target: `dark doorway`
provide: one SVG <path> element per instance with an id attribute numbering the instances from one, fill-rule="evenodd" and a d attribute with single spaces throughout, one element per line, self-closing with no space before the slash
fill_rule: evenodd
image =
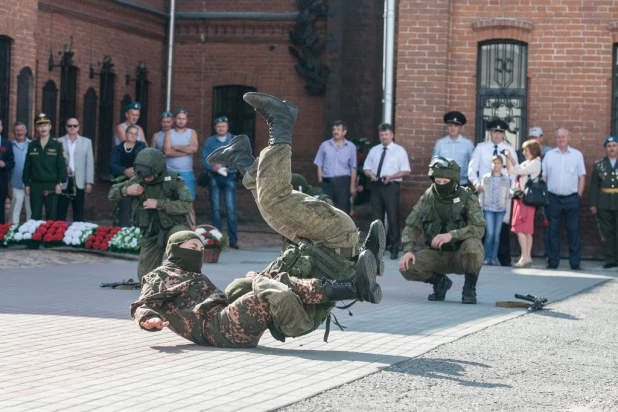
<path id="1" fill-rule="evenodd" d="M 51 129 L 50 136 L 56 137 L 56 131 L 55 129 L 57 116 L 57 98 L 58 90 L 54 81 L 49 79 L 45 84 L 43 88 L 42 105 L 42 111 L 49 116 L 52 121 L 51 124 L 52 125 Z"/>
<path id="2" fill-rule="evenodd" d="M 61 70 L 60 104 L 59 129 L 58 128 L 60 134 L 64 134 L 66 121 L 70 118 L 76 117 L 77 80 L 78 76 L 78 69 L 74 66 L 63 66 Z"/>
<path id="3" fill-rule="evenodd" d="M 126 112 L 125 108 L 131 103 L 133 102 L 131 95 L 125 94 L 122 99 L 120 103 L 120 112 L 119 123 L 125 122 L 127 118 L 126 117 Z"/>
<path id="4" fill-rule="evenodd" d="M 92 140 L 96 137 L 97 101 L 97 96 L 94 88 L 89 88 L 84 96 L 83 115 L 82 130 L 82 134 Z"/>
<path id="5" fill-rule="evenodd" d="M 97 169 L 98 177 L 103 180 L 111 181 L 111 176 L 109 172 L 109 161 L 113 145 L 114 135 L 114 122 L 113 118 L 114 106 L 114 89 L 116 76 L 104 68 L 101 70 L 100 79 L 99 121 L 99 128 L 97 148 Z"/>
<path id="6" fill-rule="evenodd" d="M 253 87 L 238 85 L 222 86 L 214 87 L 213 92 L 213 107 L 212 120 L 222 116 L 227 116 L 229 120 L 229 132 L 234 135 L 245 134 L 250 138 L 252 146 L 255 148 L 255 110 L 249 105 L 244 102 L 243 95 L 248 92 L 254 92 L 257 90 Z"/>
<path id="7" fill-rule="evenodd" d="M 31 70 L 29 67 L 25 67 L 20 70 L 17 81 L 17 101 L 16 120 L 22 122 L 27 126 L 28 130 L 32 130 L 33 106 L 33 93 L 34 89 L 33 80 L 33 75 Z"/>
<path id="8" fill-rule="evenodd" d="M 11 54 L 11 46 L 12 40 L 6 36 L 0 36 L 0 120 L 2 120 L 5 127 L 7 127 L 9 107 L 9 101 Z"/>

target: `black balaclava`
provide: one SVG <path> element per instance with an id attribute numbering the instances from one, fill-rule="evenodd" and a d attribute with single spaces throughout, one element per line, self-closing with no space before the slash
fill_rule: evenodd
<path id="1" fill-rule="evenodd" d="M 201 273 L 201 270 L 203 262 L 203 251 L 188 249 L 180 247 L 181 244 L 192 239 L 196 239 L 201 241 L 200 237 L 194 232 L 186 230 L 188 231 L 181 231 L 171 235 L 168 241 L 166 252 L 169 261 L 180 267 L 182 269 L 191 272 Z"/>

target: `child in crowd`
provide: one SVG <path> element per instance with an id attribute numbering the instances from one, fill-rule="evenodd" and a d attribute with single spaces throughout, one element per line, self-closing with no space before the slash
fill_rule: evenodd
<path id="1" fill-rule="evenodd" d="M 490 265 L 501 266 L 497 258 L 499 242 L 503 219 L 506 213 L 510 213 L 511 204 L 510 193 L 511 180 L 508 176 L 502 173 L 503 169 L 503 159 L 499 156 L 495 154 L 492 158 L 492 172 L 484 175 L 481 180 L 481 186 L 479 199 L 481 204 L 486 222 L 486 228 L 484 244 L 485 252 L 484 265 Z"/>

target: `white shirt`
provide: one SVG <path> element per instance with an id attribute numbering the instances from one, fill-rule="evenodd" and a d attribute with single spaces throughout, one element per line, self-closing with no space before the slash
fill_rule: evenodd
<path id="1" fill-rule="evenodd" d="M 75 151 L 77 140 L 77 136 L 74 142 L 71 142 L 71 141 L 67 134 L 67 136 L 68 154 L 68 166 L 70 167 L 71 171 L 72 172 L 68 175 L 72 177 L 75 173 L 75 164 L 74 160 L 75 156 Z"/>
<path id="2" fill-rule="evenodd" d="M 474 148 L 473 142 L 460 134 L 454 142 L 449 135 L 437 140 L 433 150 L 433 156 L 440 156 L 452 159 L 459 165 L 461 169 L 460 174 L 461 178 L 460 183 L 462 185 L 466 185 L 468 181 L 468 167 Z"/>
<path id="3" fill-rule="evenodd" d="M 543 176 L 547 178 L 548 191 L 556 195 L 563 196 L 571 195 L 578 192 L 578 187 L 579 177 L 586 175 L 585 165 L 582 153 L 578 150 L 568 146 L 564 153 L 558 148 L 551 149 L 545 156 L 542 163 L 542 170 Z"/>
<path id="4" fill-rule="evenodd" d="M 391 142 L 386 148 L 386 152 L 382 168 L 380 173 L 381 177 L 386 176 L 390 176 L 403 171 L 411 172 L 411 170 L 408 155 L 405 149 L 401 146 L 393 142 Z M 371 170 L 377 177 L 377 173 L 384 146 L 381 144 L 373 147 L 369 152 L 366 158 L 363 166 L 363 170 Z M 402 178 L 392 179 L 392 181 L 402 181 Z"/>
<path id="5" fill-rule="evenodd" d="M 480 177 L 491 172 L 491 160 L 494 155 L 495 147 L 495 144 L 490 140 L 477 145 L 472 155 L 468 168 L 468 179 L 474 185 L 480 182 Z M 506 149 L 509 151 L 514 160 L 516 166 L 518 163 L 516 152 L 511 145 L 507 143 L 504 140 L 497 145 L 497 153 L 502 158 L 504 167 L 506 164 L 506 159 L 500 152 Z M 506 174 L 506 169 L 504 169 L 504 173 Z"/>

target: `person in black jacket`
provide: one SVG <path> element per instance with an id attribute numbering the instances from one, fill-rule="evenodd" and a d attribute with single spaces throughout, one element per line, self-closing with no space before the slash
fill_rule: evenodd
<path id="1" fill-rule="evenodd" d="M 0 213 L 0 223 L 5 224 L 5 204 L 8 193 L 10 174 L 15 165 L 14 159 L 13 146 L 12 142 L 7 138 L 2 136 L 3 124 L 1 119 L 0 122 L 0 205 L 2 208 L 2 213 Z"/>

